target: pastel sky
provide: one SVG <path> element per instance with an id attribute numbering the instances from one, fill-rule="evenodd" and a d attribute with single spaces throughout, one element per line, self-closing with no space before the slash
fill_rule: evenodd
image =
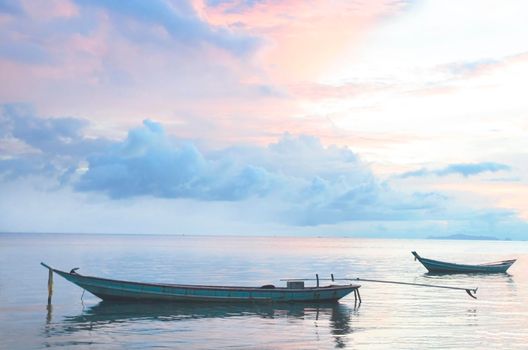
<path id="1" fill-rule="evenodd" d="M 0 232 L 31 232 L 360 236 L 371 237 L 420 237 L 461 234 L 528 240 L 528 100 L 526 96 L 528 76 L 528 3 L 519 1 L 269 0 L 47 0 L 0 0 Z"/>

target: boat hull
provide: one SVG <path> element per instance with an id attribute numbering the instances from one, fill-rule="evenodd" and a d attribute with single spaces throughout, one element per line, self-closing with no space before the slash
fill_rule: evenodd
<path id="1" fill-rule="evenodd" d="M 494 264 L 469 265 L 452 263 L 429 259 L 419 256 L 416 252 L 412 252 L 416 259 L 431 273 L 445 274 L 464 273 L 505 273 L 516 260 L 507 260 Z"/>
<path id="2" fill-rule="evenodd" d="M 337 301 L 360 287 L 354 284 L 346 285 L 319 287 L 308 287 L 301 289 L 277 288 L 241 287 L 208 286 L 186 285 L 143 283 L 114 280 L 70 273 L 49 268 L 54 272 L 103 300 L 153 301 L 166 301 L 183 302 L 187 301 L 200 302 L 304 302 Z"/>

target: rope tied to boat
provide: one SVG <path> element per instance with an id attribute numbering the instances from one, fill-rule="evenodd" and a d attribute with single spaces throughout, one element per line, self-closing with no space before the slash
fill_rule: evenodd
<path id="1" fill-rule="evenodd" d="M 355 278 L 350 280 L 369 282 L 381 283 L 396 284 L 405 285 L 418 286 L 435 288 L 439 288 L 457 290 L 464 290 L 471 297 L 475 299 L 477 299 L 477 297 L 473 294 L 477 292 L 478 288 L 474 288 L 458 287 L 438 285 L 418 283 L 403 282 L 397 281 L 376 280 L 372 279 Z"/>
<path id="2" fill-rule="evenodd" d="M 416 283 L 396 281 L 385 280 L 381 280 L 358 278 L 334 278 L 333 273 L 330 279 L 322 279 L 318 277 L 318 275 L 316 279 L 280 279 L 287 281 L 317 281 L 319 284 L 319 281 L 355 281 L 370 282 L 379 283 L 394 284 L 405 285 L 426 287 L 447 289 L 456 290 L 464 290 L 471 298 L 478 299 L 475 295 L 478 289 L 478 288 L 457 287 L 451 286 L 436 285 L 432 284 Z"/>

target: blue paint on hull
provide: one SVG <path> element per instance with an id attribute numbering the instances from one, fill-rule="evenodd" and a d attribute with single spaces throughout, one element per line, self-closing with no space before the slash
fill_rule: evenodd
<path id="1" fill-rule="evenodd" d="M 445 262 L 424 258 L 420 256 L 415 252 L 412 252 L 416 259 L 431 273 L 505 273 L 509 268 L 516 260 L 515 259 L 502 261 L 497 263 L 489 264 L 472 265 L 460 264 Z"/>
<path id="2" fill-rule="evenodd" d="M 316 287 L 308 287 L 301 289 L 277 288 L 271 289 L 256 287 L 233 287 L 189 285 L 142 283 L 116 280 L 73 274 L 51 268 L 45 264 L 41 264 L 71 282 L 100 298 L 104 300 L 134 300 L 157 301 L 190 301 L 213 302 L 302 302 L 335 301 L 347 295 L 361 286 L 355 284 L 334 286 Z"/>

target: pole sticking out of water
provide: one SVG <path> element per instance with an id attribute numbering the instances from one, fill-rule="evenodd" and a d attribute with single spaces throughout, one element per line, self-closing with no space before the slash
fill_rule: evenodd
<path id="1" fill-rule="evenodd" d="M 48 304 L 51 304 L 51 302 L 53 291 L 53 273 L 52 269 L 49 269 L 48 282 Z"/>

